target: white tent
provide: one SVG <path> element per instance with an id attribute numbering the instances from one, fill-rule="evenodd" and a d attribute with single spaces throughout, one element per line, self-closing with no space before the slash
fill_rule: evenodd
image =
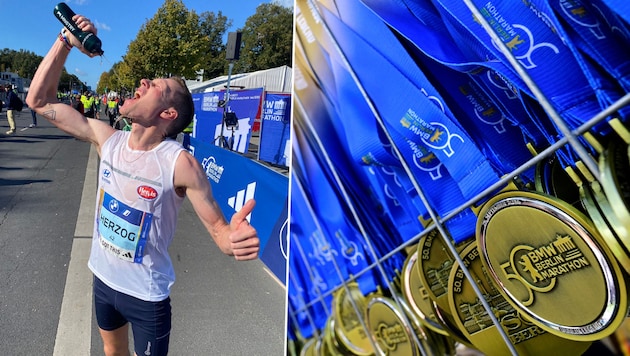
<path id="1" fill-rule="evenodd" d="M 232 73 L 230 80 L 230 90 L 239 89 L 263 88 L 267 91 L 272 92 L 290 93 L 292 81 L 292 68 L 285 65 L 280 67 L 248 73 Z M 201 82 L 191 82 L 187 83 L 189 90 L 193 93 L 211 92 L 225 90 L 227 85 L 228 75 Z"/>

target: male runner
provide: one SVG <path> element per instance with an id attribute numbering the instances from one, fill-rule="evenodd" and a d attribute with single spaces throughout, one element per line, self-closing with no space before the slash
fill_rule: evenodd
<path id="1" fill-rule="evenodd" d="M 222 252 L 239 260 L 256 260 L 259 250 L 259 241 L 256 230 L 249 224 L 246 218 L 256 204 L 252 199 L 227 222 L 214 199 L 204 171 L 198 161 L 171 138 L 188 126 L 193 116 L 192 96 L 180 78 L 143 79 L 133 98 L 127 99 L 119 112 L 132 121 L 132 129 L 128 132 L 117 130 L 97 119 L 88 119 L 70 106 L 59 102 L 56 95 L 62 69 L 72 47 L 92 57 L 72 34 L 63 30 L 40 65 L 32 81 L 28 98 L 29 107 L 62 130 L 95 146 L 100 156 L 99 186 L 97 191 L 96 216 L 91 253 L 88 265 L 94 275 L 94 291 L 96 315 L 106 355 L 128 355 L 128 322 L 132 324 L 136 355 L 142 355 L 148 349 L 154 356 L 167 354 L 171 324 L 170 289 L 175 280 L 168 249 L 174 235 L 178 211 L 185 197 L 189 199 L 201 221 Z M 98 33 L 90 20 L 76 14 L 73 19 L 82 31 Z"/>

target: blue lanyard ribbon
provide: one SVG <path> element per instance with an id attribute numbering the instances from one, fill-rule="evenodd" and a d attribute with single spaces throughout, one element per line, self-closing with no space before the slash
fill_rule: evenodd
<path id="1" fill-rule="evenodd" d="M 531 11 L 523 11 L 523 6 L 521 2 L 499 0 L 499 1 L 476 2 L 481 13 L 494 29 L 498 36 L 505 44 L 571 129 L 575 129 L 601 111 L 598 95 L 591 85 L 571 51 L 556 34 Z M 481 59 L 486 58 L 490 61 L 506 61 L 505 57 L 492 42 L 492 38 L 474 19 L 470 11 L 463 2 L 435 0 L 436 5 L 456 42 L 464 45 Z M 609 129 L 600 125 L 603 133 Z M 520 88 L 530 94 L 527 88 Z"/>
<path id="2" fill-rule="evenodd" d="M 418 222 L 414 216 L 406 213 L 414 210 L 404 211 L 391 199 L 381 201 L 374 198 L 375 194 L 381 196 L 381 186 L 376 184 L 365 186 L 366 181 L 374 182 L 373 173 L 369 173 L 364 165 L 373 153 L 383 157 L 390 154 L 383 151 L 378 143 L 373 132 L 367 133 L 364 126 L 356 126 L 357 131 L 350 135 L 345 135 L 348 128 L 344 126 L 358 120 L 340 120 L 340 115 L 348 114 L 335 110 L 342 107 L 329 101 L 337 98 L 328 98 L 320 88 L 315 78 L 307 74 L 305 59 L 296 55 L 296 74 L 300 83 L 296 90 L 296 96 L 308 112 L 309 117 L 318 118 L 310 123 L 316 131 L 326 133 L 319 136 L 333 166 L 337 168 L 338 173 L 345 184 L 345 189 L 353 192 L 354 208 L 362 212 L 364 217 L 362 221 L 364 226 L 367 222 L 382 221 L 384 226 L 396 228 L 385 233 L 376 233 L 371 231 L 367 234 L 376 250 L 377 257 L 381 257 L 403 242 L 402 237 L 410 236 L 412 231 L 417 229 Z M 386 262 L 395 269 L 404 265 L 404 258 L 396 254 Z M 393 207 L 397 211 L 390 211 L 387 207 Z M 349 159 L 348 155 L 349 151 L 353 153 Z M 306 92 L 300 89 L 307 86 Z M 303 172 L 307 170 L 301 164 Z"/>
<path id="3" fill-rule="evenodd" d="M 402 38 L 423 53 L 426 57 L 455 71 L 468 74 L 483 90 L 488 97 L 513 125 L 519 126 L 524 136 L 522 142 L 531 144 L 535 147 L 539 147 L 550 142 L 543 119 L 535 117 L 530 117 L 530 113 L 522 103 L 523 94 L 528 95 L 522 89 L 528 89 L 524 82 L 501 61 L 480 60 L 478 56 L 472 51 L 464 51 L 450 34 L 449 30 L 434 5 L 429 1 L 379 0 L 361 0 L 393 29 L 399 33 Z M 439 78 L 433 82 L 443 82 Z"/>
<path id="4" fill-rule="evenodd" d="M 296 159 L 302 161 L 305 169 L 301 174 L 309 188 L 311 205 L 325 235 L 325 240 L 335 247 L 335 249 L 340 257 L 339 264 L 345 268 L 349 274 L 357 275 L 368 267 L 367 255 L 363 244 L 363 240 L 361 236 L 347 219 L 350 214 L 341 204 L 343 200 L 335 190 L 335 184 L 331 179 L 328 167 L 318 159 L 313 147 L 304 136 L 294 135 L 294 155 Z M 358 286 L 366 296 L 377 288 L 372 272 L 368 271 L 357 278 Z"/>
<path id="5" fill-rule="evenodd" d="M 602 110 L 621 98 L 630 87 L 630 63 L 625 49 L 629 44 L 620 37 L 613 34 L 613 30 L 608 24 L 608 20 L 588 2 L 579 0 L 529 0 L 524 3 L 530 11 L 536 14 L 559 36 L 574 55 L 575 59 L 597 95 Z M 619 112 L 622 117 L 626 117 L 628 109 L 624 109 Z"/>
<path id="6" fill-rule="evenodd" d="M 597 0 L 593 3 L 602 3 L 606 5 L 607 9 L 624 20 L 626 24 L 621 24 L 621 26 L 627 26 L 630 22 L 630 3 L 626 0 Z M 604 7 L 599 7 L 601 11 L 605 11 Z"/>
<path id="7" fill-rule="evenodd" d="M 396 131 L 398 136 L 403 139 L 397 146 L 413 144 L 424 148 L 435 156 L 448 170 L 451 176 L 458 184 L 466 200 L 473 197 L 498 180 L 498 174 L 487 158 L 482 154 L 468 135 L 458 124 L 433 87 L 407 54 L 398 42 L 380 41 L 371 44 L 325 9 L 322 9 L 323 17 L 357 77 L 361 85 L 375 104 L 389 128 L 389 132 Z M 384 25 L 374 14 L 368 11 L 371 17 L 364 16 L 353 23 L 365 23 L 370 20 L 375 24 Z M 372 68 L 378 68 L 380 74 L 375 76 Z M 394 59 L 401 67 L 393 65 Z M 371 45 L 377 45 L 382 47 L 376 48 Z"/>
<path id="8" fill-rule="evenodd" d="M 318 330 L 322 330 L 326 322 L 326 307 L 330 311 L 332 291 L 341 285 L 344 275 L 339 275 L 333 261 L 338 257 L 336 252 L 321 235 L 320 231 L 308 209 L 307 203 L 302 191 L 297 185 L 298 178 L 294 174 L 291 180 L 292 192 L 291 215 L 291 232 L 289 264 L 290 269 L 288 293 L 289 301 L 295 310 L 298 325 L 303 336 L 308 337 Z"/>

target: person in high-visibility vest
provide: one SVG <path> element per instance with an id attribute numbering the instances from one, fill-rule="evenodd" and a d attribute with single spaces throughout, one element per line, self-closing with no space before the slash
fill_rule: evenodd
<path id="1" fill-rule="evenodd" d="M 109 117 L 109 122 L 110 126 L 114 127 L 118 113 L 119 108 L 118 101 L 118 96 L 116 92 L 110 92 L 108 95 L 106 112 L 108 117 Z"/>
<path id="2" fill-rule="evenodd" d="M 95 100 L 91 93 L 88 90 L 81 98 L 82 104 L 83 102 L 84 112 L 84 116 L 88 118 L 96 118 L 96 105 Z"/>

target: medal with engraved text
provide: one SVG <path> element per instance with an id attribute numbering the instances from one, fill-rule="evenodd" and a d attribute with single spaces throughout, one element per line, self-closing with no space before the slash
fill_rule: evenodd
<path id="1" fill-rule="evenodd" d="M 407 301 L 414 314 L 421 319 L 423 324 L 430 329 L 442 335 L 448 335 L 444 325 L 437 317 L 435 313 L 432 300 L 428 296 L 417 273 L 416 267 L 417 261 L 417 250 L 407 256 L 403 269 L 401 281 L 401 288 L 403 296 Z"/>
<path id="2" fill-rule="evenodd" d="M 478 244 L 484 265 L 488 274 L 496 284 L 503 287 L 499 290 L 507 301 L 526 318 L 549 333 L 577 341 L 594 341 L 610 335 L 623 321 L 627 308 L 627 294 L 625 281 L 621 270 L 599 233 L 585 215 L 570 205 L 553 197 L 538 193 L 520 191 L 500 193 L 489 200 L 481 209 L 476 231 Z"/>
<path id="3" fill-rule="evenodd" d="M 407 257 L 404 267 L 401 281 L 403 296 L 407 300 L 410 307 L 418 317 L 422 319 L 422 323 L 431 330 L 442 335 L 449 336 L 462 344 L 469 345 L 469 343 L 457 328 L 452 320 L 450 322 L 445 319 L 448 317 L 453 318 L 448 314 L 443 312 L 434 300 L 430 299 L 418 272 L 416 265 L 418 260 L 418 250 Z"/>
<path id="4" fill-rule="evenodd" d="M 422 236 L 418 244 L 418 260 L 416 267 L 422 283 L 425 287 L 425 293 L 433 300 L 444 310 L 449 310 L 447 294 L 448 292 L 448 280 L 452 267 L 455 262 L 454 258 L 445 244 L 439 230 L 435 229 Z M 456 250 L 461 251 L 470 240 L 456 246 Z"/>
<path id="5" fill-rule="evenodd" d="M 484 298 L 489 305 L 493 313 L 519 355 L 581 355 L 592 343 L 569 340 L 546 332 L 519 313 L 503 296 L 488 274 L 481 261 L 476 243 L 471 243 L 460 253 L 464 264 L 475 280 Z M 489 355 L 511 355 L 510 351 L 477 295 L 463 272 L 461 267 L 456 263 L 449 277 L 449 301 L 452 309 L 456 310 L 455 319 L 459 327 L 474 346 L 483 353 Z"/>
<path id="6" fill-rule="evenodd" d="M 371 342 L 360 320 L 365 318 L 366 298 L 363 296 L 356 283 L 350 283 L 341 288 L 334 293 L 334 300 L 335 334 L 344 347 L 355 355 L 372 355 L 374 352 Z M 351 301 L 352 299 L 359 310 L 358 314 Z"/>
<path id="7" fill-rule="evenodd" d="M 420 354 L 415 340 L 412 335 L 413 331 L 412 326 L 407 323 L 402 315 L 403 311 L 401 311 L 391 299 L 375 294 L 368 301 L 366 312 L 366 320 L 369 331 L 374 343 L 378 349 L 378 354 L 384 355 L 415 356 Z"/>

